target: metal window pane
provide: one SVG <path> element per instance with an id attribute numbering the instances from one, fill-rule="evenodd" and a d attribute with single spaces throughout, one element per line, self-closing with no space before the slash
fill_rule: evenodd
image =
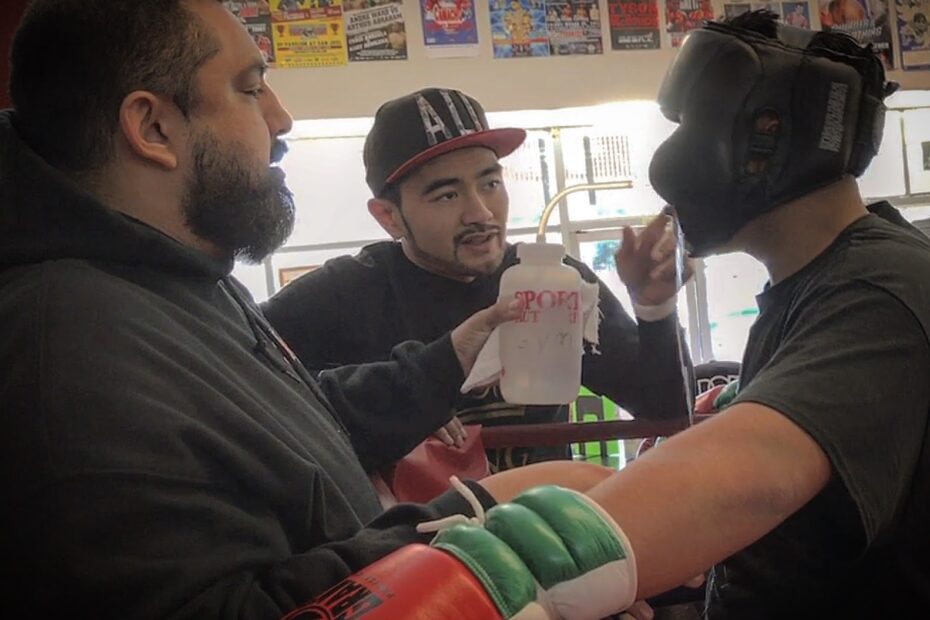
<path id="1" fill-rule="evenodd" d="M 504 167 L 504 180 L 510 199 L 508 226 L 514 228 L 536 226 L 549 199 L 556 193 L 555 162 L 552 136 L 548 130 L 527 131 L 527 138 L 521 147 L 500 162 Z M 548 223 L 555 226 L 559 223 L 558 213 L 554 212 Z"/>
<path id="2" fill-rule="evenodd" d="M 859 180 L 861 192 L 864 197 L 874 198 L 903 195 L 906 191 L 901 124 L 901 112 L 888 112 L 886 116 L 885 128 L 881 146 L 879 152 L 872 161 L 869 167 Z"/>
<path id="3" fill-rule="evenodd" d="M 904 126 L 904 141 L 906 152 L 907 170 L 911 194 L 926 193 L 930 192 L 930 108 L 916 109 L 903 112 Z"/>

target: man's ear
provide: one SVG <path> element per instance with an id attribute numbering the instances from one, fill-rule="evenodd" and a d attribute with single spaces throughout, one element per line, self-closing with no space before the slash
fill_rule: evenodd
<path id="1" fill-rule="evenodd" d="M 407 234 L 398 207 L 391 201 L 381 198 L 373 198 L 368 201 L 368 209 L 370 213 L 383 229 L 395 240 L 402 238 Z"/>
<path id="2" fill-rule="evenodd" d="M 176 170 L 179 160 L 179 149 L 186 139 L 189 132 L 186 119 L 177 107 L 148 91 L 134 91 L 125 97 L 120 107 L 119 119 L 121 132 L 129 147 L 137 156 L 153 164 L 168 170 Z"/>

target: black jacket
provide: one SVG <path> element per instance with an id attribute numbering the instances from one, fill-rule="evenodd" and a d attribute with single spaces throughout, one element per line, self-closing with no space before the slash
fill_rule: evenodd
<path id="1" fill-rule="evenodd" d="M 0 617 L 31 617 L 156 618 L 276 618 L 351 573 L 410 541 L 425 541 L 413 529 L 417 522 L 469 510 L 463 500 L 448 493 L 427 506 L 405 505 L 383 513 L 365 472 L 397 459 L 446 420 L 437 404 L 451 398 L 463 378 L 458 367 L 447 368 L 448 384 L 424 380 L 423 369 L 455 364 L 448 338 L 426 347 L 410 343 L 398 348 L 393 362 L 326 373 L 318 386 L 282 348 L 241 285 L 229 276 L 232 260 L 216 260 L 181 245 L 160 232 L 104 206 L 39 159 L 17 135 L 14 115 L 0 112 L 0 376 L 0 482 L 2 493 Z"/>
<path id="2" fill-rule="evenodd" d="M 410 262 L 397 242 L 379 242 L 365 247 L 357 255 L 336 258 L 287 286 L 262 306 L 267 317 L 308 367 L 318 369 L 385 360 L 399 343 L 409 340 L 435 342 L 477 311 L 497 301 L 501 273 L 518 262 L 515 246 L 508 245 L 501 265 L 493 274 L 464 283 L 431 273 Z M 594 393 L 608 396 L 635 416 L 650 419 L 685 419 L 689 416 L 684 376 L 691 372 L 687 351 L 679 348 L 677 314 L 656 322 L 634 322 L 611 292 L 586 265 L 570 257 L 564 261 L 578 271 L 586 281 L 599 283 L 600 353 L 583 356 L 582 383 Z M 451 405 L 463 423 L 484 425 L 568 422 L 567 406 L 522 406 L 504 402 L 498 388 L 458 396 Z M 565 447 L 534 447 L 488 451 L 492 467 L 499 469 L 567 456 Z M 444 379 L 440 367 L 432 376 Z"/>

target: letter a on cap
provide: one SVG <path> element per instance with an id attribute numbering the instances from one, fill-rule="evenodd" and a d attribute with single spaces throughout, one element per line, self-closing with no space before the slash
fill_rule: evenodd
<path id="1" fill-rule="evenodd" d="M 439 90 L 451 118 L 455 125 L 456 133 L 451 132 L 439 114 L 426 98 L 421 95 L 417 95 L 416 100 L 429 145 L 434 146 L 440 142 L 439 136 L 442 135 L 442 141 L 485 130 L 475 110 L 469 101 L 456 92 L 445 90 Z M 472 123 L 472 128 L 466 127 L 463 121 L 458 108 L 455 104 L 453 97 L 459 100 L 463 108 L 467 111 Z"/>

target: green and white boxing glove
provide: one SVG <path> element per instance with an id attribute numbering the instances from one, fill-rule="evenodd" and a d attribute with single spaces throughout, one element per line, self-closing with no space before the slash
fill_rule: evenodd
<path id="1" fill-rule="evenodd" d="M 481 582 L 505 619 L 521 620 L 597 620 L 624 610 L 634 604 L 637 584 L 635 562 L 631 547 L 621 529 L 601 507 L 580 493 L 556 486 L 541 486 L 526 491 L 509 502 L 494 507 L 485 513 L 476 509 L 477 518 L 451 523 L 447 520 L 421 526 L 421 531 L 440 530 L 430 545 L 452 555 L 469 568 Z M 459 482 L 456 486 L 467 497 L 471 492 Z"/>

